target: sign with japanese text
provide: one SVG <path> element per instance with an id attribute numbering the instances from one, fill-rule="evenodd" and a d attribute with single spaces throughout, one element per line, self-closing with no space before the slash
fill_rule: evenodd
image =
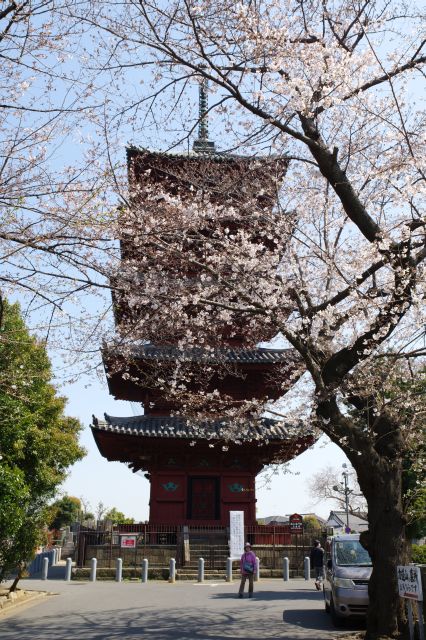
<path id="1" fill-rule="evenodd" d="M 412 566 L 398 566 L 397 568 L 398 590 L 401 597 L 419 601 L 423 600 L 421 576 L 420 567 Z"/>
<path id="2" fill-rule="evenodd" d="M 120 546 L 123 548 L 134 548 L 136 547 L 136 543 L 137 537 L 136 535 L 121 535 L 120 538 Z"/>
<path id="3" fill-rule="evenodd" d="M 230 511 L 230 557 L 233 559 L 239 559 L 244 551 L 244 546 L 245 542 L 244 537 L 244 511 Z"/>
<path id="4" fill-rule="evenodd" d="M 187 526 L 183 526 L 183 540 L 184 558 L 185 562 L 189 562 L 190 560 L 190 550 L 189 531 L 189 527 Z"/>
<path id="5" fill-rule="evenodd" d="M 289 516 L 289 520 L 290 532 L 293 533 L 302 533 L 303 531 L 303 517 L 299 514 L 296 513 Z"/>

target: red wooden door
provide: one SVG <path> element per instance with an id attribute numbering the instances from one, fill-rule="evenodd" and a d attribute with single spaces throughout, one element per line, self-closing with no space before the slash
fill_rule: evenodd
<path id="1" fill-rule="evenodd" d="M 195 477 L 190 479 L 189 506 L 189 517 L 194 520 L 213 520 L 219 518 L 218 509 L 218 479 L 213 477 Z"/>

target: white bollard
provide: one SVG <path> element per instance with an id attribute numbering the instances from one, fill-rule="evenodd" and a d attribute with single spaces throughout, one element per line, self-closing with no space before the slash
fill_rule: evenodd
<path id="1" fill-rule="evenodd" d="M 44 557 L 46 558 L 43 558 L 42 569 L 42 580 L 47 580 L 48 577 L 49 561 L 48 557 Z"/>
<path id="2" fill-rule="evenodd" d="M 283 580 L 285 581 L 289 581 L 289 559 L 288 557 L 284 557 L 283 560 Z"/>
<path id="3" fill-rule="evenodd" d="M 226 563 L 226 582 L 231 582 L 233 581 L 232 568 L 232 558 L 228 557 Z"/>
<path id="4" fill-rule="evenodd" d="M 144 558 L 142 564 L 142 577 L 141 579 L 142 583 L 147 583 L 148 579 L 148 559 Z"/>
<path id="5" fill-rule="evenodd" d="M 200 557 L 198 560 L 198 582 L 200 583 L 204 582 L 204 567 L 205 563 L 204 559 Z"/>
<path id="6" fill-rule="evenodd" d="M 260 578 L 260 560 L 256 555 L 255 569 L 254 576 L 254 580 L 255 582 L 259 582 Z"/>
<path id="7" fill-rule="evenodd" d="M 116 572 L 115 581 L 117 582 L 121 582 L 122 580 L 122 566 L 123 562 L 121 558 L 117 558 L 116 563 Z"/>
<path id="8" fill-rule="evenodd" d="M 66 560 L 66 566 L 65 577 L 65 581 L 69 582 L 71 580 L 72 566 L 72 560 L 69 556 Z"/>
<path id="9" fill-rule="evenodd" d="M 309 580 L 310 578 L 310 559 L 309 557 L 305 557 L 304 560 L 304 578 L 305 580 Z"/>
<path id="10" fill-rule="evenodd" d="M 92 558 L 91 560 L 90 567 L 90 576 L 89 581 L 91 582 L 95 582 L 96 580 L 97 564 L 97 560 L 96 558 Z"/>
<path id="11" fill-rule="evenodd" d="M 174 583 L 176 579 L 176 560 L 173 558 L 170 559 L 169 572 L 169 583 Z"/>

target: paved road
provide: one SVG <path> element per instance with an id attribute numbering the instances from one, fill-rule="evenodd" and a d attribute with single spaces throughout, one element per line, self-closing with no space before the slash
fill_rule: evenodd
<path id="1" fill-rule="evenodd" d="M 219 640 L 231 638 L 242 640 L 254 640 L 278 638 L 282 640 L 328 640 L 348 631 L 349 627 L 340 632 L 335 630 L 323 608 L 322 594 L 314 591 L 311 584 L 299 579 L 285 583 L 280 580 L 263 580 L 257 584 L 254 599 L 236 599 L 237 583 L 206 583 L 199 585 L 188 581 L 171 585 L 166 582 L 130 583 L 99 582 L 95 583 L 79 582 L 24 580 L 21 586 L 26 589 L 47 589 L 55 594 L 0 621 L 0 639 L 5 640 L 117 640 L 140 638 L 154 640 Z"/>

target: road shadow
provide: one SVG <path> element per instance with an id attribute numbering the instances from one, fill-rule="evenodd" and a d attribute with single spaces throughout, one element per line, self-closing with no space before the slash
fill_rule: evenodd
<path id="1" fill-rule="evenodd" d="M 324 610 L 312 609 L 289 609 L 283 611 L 283 621 L 285 623 L 307 629 L 327 631 L 331 630 L 336 632 L 340 631 L 345 632 L 365 629 L 366 624 L 365 619 L 360 618 L 359 620 L 353 618 L 343 621 L 342 627 L 336 628 L 333 624 L 329 615 Z"/>
<path id="2" fill-rule="evenodd" d="M 227 639 L 246 640 L 331 640 L 336 634 L 330 634 L 331 627 L 324 624 L 318 627 L 318 622 L 321 618 L 321 612 L 308 610 L 298 612 L 289 610 L 281 620 L 276 614 L 269 615 L 267 610 L 249 613 L 248 602 L 232 611 L 211 611 L 204 607 L 200 608 L 194 607 L 167 608 L 166 603 L 161 610 L 139 607 L 129 607 L 100 612 L 96 610 L 64 612 L 60 615 L 44 614 L 41 608 L 36 616 L 34 609 L 26 615 L 0 621 L 0 635 L 3 640 L 62 640 L 69 637 L 84 638 L 84 640 L 131 640 L 135 638 L 155 640 L 222 640 Z M 317 619 L 317 626 L 313 627 L 313 621 Z"/>
<path id="3" fill-rule="evenodd" d="M 254 591 L 253 599 L 269 601 L 279 600 L 283 601 L 288 600 L 306 600 L 319 602 L 323 602 L 323 594 L 315 591 L 307 590 L 297 590 L 269 591 L 260 589 Z M 211 597 L 219 599 L 238 599 L 238 588 L 236 591 L 219 593 L 214 593 Z M 244 598 L 248 598 L 247 592 L 244 593 Z"/>

